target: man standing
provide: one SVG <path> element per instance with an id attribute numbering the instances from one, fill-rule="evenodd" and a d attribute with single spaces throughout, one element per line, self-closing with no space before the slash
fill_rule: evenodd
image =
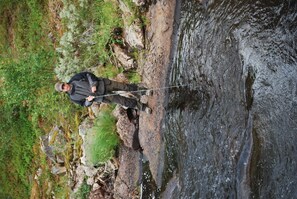
<path id="1" fill-rule="evenodd" d="M 55 84 L 55 89 L 60 92 L 64 92 L 67 93 L 71 100 L 73 102 L 86 107 L 90 106 L 93 102 L 114 103 L 130 108 L 132 108 L 147 112 L 147 113 L 151 113 L 151 109 L 146 105 L 139 102 L 138 100 L 121 96 L 112 92 L 115 91 L 138 91 L 140 88 L 135 84 L 126 84 L 110 80 L 111 79 L 97 77 L 93 74 L 89 72 L 83 72 L 77 74 L 72 77 L 68 83 L 63 82 L 59 82 Z M 146 92 L 141 90 L 138 92 Z"/>

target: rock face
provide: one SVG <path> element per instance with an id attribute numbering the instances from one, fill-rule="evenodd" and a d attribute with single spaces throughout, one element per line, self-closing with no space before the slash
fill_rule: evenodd
<path id="1" fill-rule="evenodd" d="M 140 6 L 144 6 L 146 4 L 146 0 L 131 0 L 136 4 L 134 5 Z"/>
<path id="2" fill-rule="evenodd" d="M 65 152 L 66 148 L 65 148 L 67 141 L 64 135 L 64 131 L 57 126 L 54 126 L 49 133 L 45 135 L 40 138 L 41 142 L 41 148 L 42 150 L 46 155 L 53 163 L 60 164 L 60 165 L 64 164 L 64 158 L 63 153 Z"/>
<path id="3" fill-rule="evenodd" d="M 127 111 L 123 108 L 121 106 L 117 106 L 113 112 L 114 115 L 117 119 L 118 120 L 116 125 L 118 134 L 119 134 L 120 138 L 123 142 L 126 147 L 132 148 L 133 140 L 133 133 L 134 133 L 136 129 L 134 124 L 130 122 L 130 121 L 127 116 Z"/>
<path id="4" fill-rule="evenodd" d="M 170 60 L 171 40 L 174 24 L 174 14 L 176 1 L 166 0 L 158 0 L 156 3 L 150 6 L 146 18 L 150 20 L 150 24 L 147 26 L 146 33 L 149 45 L 146 55 L 143 62 L 140 61 L 139 68 L 143 78 L 143 83 L 149 87 L 147 88 L 163 88 L 166 84 L 166 78 L 168 67 Z M 162 133 L 162 119 L 165 113 L 164 106 L 165 94 L 165 90 L 159 90 L 153 93 L 155 94 L 148 99 L 148 105 L 153 109 L 151 115 L 141 114 L 139 123 L 140 127 L 139 132 L 140 143 L 144 150 L 144 155 L 148 158 L 151 172 L 158 187 L 162 187 L 162 179 L 164 160 L 164 139 Z"/>
<path id="5" fill-rule="evenodd" d="M 118 45 L 115 44 L 111 47 L 113 47 L 113 49 L 115 56 L 117 59 L 121 64 L 125 70 L 127 70 L 135 68 L 137 65 L 134 59 L 130 56 L 128 54 L 127 50 L 122 48 Z"/>
<path id="6" fill-rule="evenodd" d="M 114 186 L 114 198 L 119 199 L 125 199 L 129 198 L 130 199 L 139 198 L 138 195 L 139 195 L 138 191 L 137 182 L 139 178 L 139 152 L 125 146 L 121 146 L 123 147 L 120 147 L 119 156 L 119 168 L 117 177 Z"/>
<path id="7" fill-rule="evenodd" d="M 132 48 L 143 49 L 144 47 L 144 36 L 142 26 L 140 19 L 136 19 L 131 22 L 131 19 L 133 19 L 133 14 L 129 7 L 121 0 L 119 0 L 119 6 L 123 13 L 122 16 L 124 23 L 124 39 Z"/>
<path id="8" fill-rule="evenodd" d="M 139 136 L 135 137 L 136 130 L 138 130 L 137 126 L 133 123 L 134 119 L 138 120 L 138 115 L 130 115 L 130 118 L 128 118 L 128 114 L 126 109 L 122 108 L 121 106 L 117 106 L 113 113 L 117 119 L 117 125 L 116 123 L 118 133 L 123 143 L 119 148 L 119 168 L 117 177 L 114 186 L 114 197 L 119 199 L 134 198 L 138 198 L 137 186 L 137 182 L 139 178 L 139 167 L 140 169 L 139 160 L 139 152 L 132 148 L 137 148 L 134 142 L 138 142 L 138 137 Z"/>

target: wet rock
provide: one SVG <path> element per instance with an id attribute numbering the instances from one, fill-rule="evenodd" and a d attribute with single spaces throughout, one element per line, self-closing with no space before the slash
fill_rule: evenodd
<path id="1" fill-rule="evenodd" d="M 175 175 L 174 177 L 170 179 L 166 186 L 166 188 L 164 192 L 162 194 L 162 198 L 174 198 L 178 192 L 178 191 L 180 188 L 179 182 L 179 178 Z"/>
<path id="2" fill-rule="evenodd" d="M 137 66 L 135 61 L 132 57 L 128 55 L 128 53 L 126 49 L 122 48 L 118 45 L 115 44 L 111 47 L 113 47 L 114 54 L 125 70 L 128 70 L 136 67 Z"/>

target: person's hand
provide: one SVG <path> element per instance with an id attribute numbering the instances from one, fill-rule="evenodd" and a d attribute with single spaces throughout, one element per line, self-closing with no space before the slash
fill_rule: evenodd
<path id="1" fill-rule="evenodd" d="M 86 98 L 88 101 L 92 101 L 95 97 L 96 96 L 90 96 Z"/>
<path id="2" fill-rule="evenodd" d="M 96 90 L 96 86 L 95 86 L 91 87 L 92 94 L 93 93 L 95 93 L 97 89 Z"/>

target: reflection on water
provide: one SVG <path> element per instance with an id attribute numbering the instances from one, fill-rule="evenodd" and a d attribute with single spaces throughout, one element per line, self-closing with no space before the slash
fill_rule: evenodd
<path id="1" fill-rule="evenodd" d="M 167 149 L 167 162 L 164 180 L 168 181 L 172 176 L 175 183 L 169 183 L 173 194 L 172 198 L 297 198 L 297 150 L 297 50 L 296 46 L 297 36 L 297 1 L 251 1 L 219 0 L 207 1 L 190 0 L 180 2 L 181 10 L 178 14 L 173 61 L 168 80 L 168 85 L 189 85 L 183 88 L 169 90 L 167 94 L 167 115 L 165 119 L 165 137 Z"/>

